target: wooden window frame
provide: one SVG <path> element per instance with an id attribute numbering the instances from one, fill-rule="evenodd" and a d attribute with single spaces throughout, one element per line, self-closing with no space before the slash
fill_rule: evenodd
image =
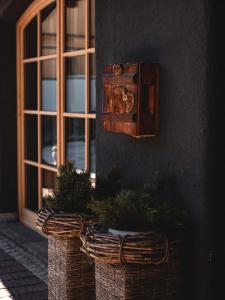
<path id="1" fill-rule="evenodd" d="M 85 170 L 90 172 L 90 146 L 89 142 L 90 136 L 90 120 L 96 119 L 96 113 L 89 113 L 90 81 L 90 73 L 89 75 L 90 66 L 89 62 L 90 54 L 95 54 L 95 48 L 89 48 L 90 40 L 90 28 L 89 24 L 90 16 L 90 0 L 85 0 L 85 49 L 70 52 L 66 52 L 65 47 L 65 11 L 64 0 L 37 0 L 32 3 L 21 17 L 17 23 L 17 110 L 18 164 L 18 208 L 20 221 L 31 228 L 35 229 L 35 213 L 25 207 L 25 166 L 27 165 L 36 167 L 38 170 L 38 208 L 42 208 L 42 170 L 47 170 L 57 172 L 57 167 L 46 165 L 42 163 L 41 134 L 41 116 L 57 116 L 57 165 L 65 163 L 65 122 L 66 118 L 83 118 L 85 121 Z M 65 103 L 65 58 L 79 56 L 85 55 L 85 113 L 69 113 L 64 111 Z M 57 65 L 57 108 L 56 112 L 46 111 L 41 111 L 41 62 L 50 59 L 56 59 Z M 52 3 L 56 3 L 57 13 L 57 25 L 56 54 L 47 55 L 41 56 L 41 11 Z M 30 110 L 24 109 L 24 65 L 33 62 L 37 62 L 37 110 Z M 38 161 L 34 162 L 25 159 L 25 125 L 24 119 L 26 115 L 36 115 L 38 122 Z M 31 58 L 23 58 L 24 48 L 24 30 L 26 27 L 35 16 L 37 16 L 37 30 L 38 42 L 37 57 Z"/>

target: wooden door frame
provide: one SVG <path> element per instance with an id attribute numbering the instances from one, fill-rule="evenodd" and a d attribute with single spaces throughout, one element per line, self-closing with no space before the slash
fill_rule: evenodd
<path id="1" fill-rule="evenodd" d="M 25 208 L 25 195 L 24 186 L 25 182 L 24 161 L 24 110 L 23 106 L 24 92 L 24 69 L 23 64 L 24 42 L 23 44 L 24 37 L 23 33 L 25 28 L 32 19 L 37 15 L 38 17 L 38 24 L 40 21 L 40 11 L 50 4 L 56 1 L 54 0 L 35 0 L 27 9 L 17 22 L 16 30 L 17 54 L 17 133 L 18 165 L 18 209 L 19 217 L 20 221 L 31 228 L 35 229 L 35 213 Z M 38 127 L 38 135 L 40 134 L 40 130 Z M 40 68 L 38 67 L 38 73 L 40 72 Z M 38 53 L 40 48 L 38 44 Z M 38 103 L 40 98 L 38 94 Z M 38 31 L 38 38 L 40 35 Z M 39 53 L 36 55 L 40 57 Z M 39 24 L 37 28 L 40 28 Z M 41 64 L 38 62 L 38 66 Z M 38 149 L 39 152 L 39 146 Z"/>
<path id="2" fill-rule="evenodd" d="M 91 119 L 96 119 L 96 113 L 89 113 L 89 55 L 95 53 L 95 48 L 89 48 L 90 35 L 89 34 L 90 0 L 85 0 L 85 49 L 66 53 L 64 45 L 64 22 L 65 18 L 64 11 L 64 0 L 35 0 L 27 9 L 17 22 L 16 34 L 17 44 L 17 138 L 18 160 L 18 209 L 20 221 L 31 228 L 35 229 L 35 213 L 25 208 L 25 164 L 32 165 L 38 168 L 38 205 L 40 209 L 42 203 L 41 178 L 42 170 L 57 171 L 54 167 L 43 165 L 41 161 L 41 131 L 40 119 L 42 115 L 41 108 L 41 88 L 40 83 L 41 61 L 52 58 L 56 59 L 57 65 L 57 109 L 56 113 L 57 121 L 57 165 L 64 162 L 65 154 L 64 148 L 65 134 L 65 119 L 70 117 L 77 118 L 83 118 L 85 121 L 85 169 L 89 171 L 89 124 Z M 64 112 L 65 92 L 65 85 L 64 81 L 65 71 L 65 65 L 64 61 L 66 57 L 74 57 L 80 55 L 85 55 L 85 74 L 86 78 L 85 85 L 85 114 L 71 113 Z M 57 9 L 57 37 L 56 54 L 52 55 L 42 56 L 40 52 L 41 22 L 41 18 L 40 11 L 55 1 Z M 37 76 L 38 84 L 37 107 L 37 111 L 28 111 L 24 110 L 24 65 L 31 62 L 37 62 L 37 67 L 38 71 Z M 32 113 L 36 115 L 38 120 L 38 163 L 25 160 L 24 116 Z M 37 16 L 38 40 L 37 44 L 38 48 L 37 57 L 30 59 L 23 59 L 24 47 L 24 30 L 31 20 Z M 54 115 L 50 112 L 44 112 L 44 115 Z"/>

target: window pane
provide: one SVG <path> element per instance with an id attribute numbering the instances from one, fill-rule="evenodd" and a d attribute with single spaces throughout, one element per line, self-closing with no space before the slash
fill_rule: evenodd
<path id="1" fill-rule="evenodd" d="M 32 166 L 26 165 L 25 168 L 25 208 L 26 208 L 33 211 L 37 211 L 38 209 L 38 170 L 37 168 Z"/>
<path id="2" fill-rule="evenodd" d="M 73 112 L 84 113 L 85 111 L 85 57 L 83 56 L 77 56 L 79 57 L 67 58 L 66 59 L 66 111 L 69 112 Z"/>
<path id="3" fill-rule="evenodd" d="M 95 54 L 91 54 L 89 57 L 90 61 L 90 112 L 94 113 L 96 110 L 96 67 Z"/>
<path id="4" fill-rule="evenodd" d="M 42 197 L 44 197 L 53 193 L 53 191 L 56 185 L 56 173 L 51 171 L 45 170 L 43 168 L 42 173 Z M 47 205 L 46 204 L 43 199 L 43 206 Z"/>
<path id="5" fill-rule="evenodd" d="M 83 119 L 77 119 L 67 118 L 66 121 L 66 159 L 75 161 L 75 165 L 77 169 L 84 170 L 85 168 L 85 120 Z"/>
<path id="6" fill-rule="evenodd" d="M 37 142 L 38 144 L 37 131 L 37 116 L 35 115 L 26 115 L 25 118 L 25 159 L 37 162 L 38 158 L 38 149 Z"/>
<path id="7" fill-rule="evenodd" d="M 56 64 L 56 60 L 52 59 L 53 60 L 48 60 L 44 61 L 41 63 L 42 73 L 42 79 L 41 83 L 42 91 L 42 110 L 45 111 L 56 111 Z"/>
<path id="8" fill-rule="evenodd" d="M 37 63 L 32 63 L 28 64 L 25 64 L 24 69 L 25 74 L 24 89 L 25 87 L 24 96 L 24 103 L 25 109 L 32 110 L 37 110 Z"/>
<path id="9" fill-rule="evenodd" d="M 66 5 L 66 36 L 65 41 L 66 51 L 73 51 L 83 49 L 85 48 L 85 1 L 83 0 L 67 0 L 65 1 Z"/>
<path id="10" fill-rule="evenodd" d="M 91 177 L 95 177 L 96 169 L 96 120 L 90 120 L 90 169 Z"/>
<path id="11" fill-rule="evenodd" d="M 35 17 L 27 26 L 24 31 L 24 58 L 38 57 L 37 56 L 37 17 Z"/>
<path id="12" fill-rule="evenodd" d="M 41 31 L 42 29 L 41 36 L 41 51 L 42 55 L 46 55 L 55 54 L 56 52 L 56 16 L 57 12 L 55 3 L 53 3 L 43 10 L 41 14 Z"/>
<path id="13" fill-rule="evenodd" d="M 93 48 L 95 47 L 95 0 L 90 0 L 90 47 Z"/>
<path id="14" fill-rule="evenodd" d="M 57 163 L 57 138 L 56 121 L 56 117 L 52 116 L 42 116 L 42 163 L 47 164 L 55 166 Z"/>

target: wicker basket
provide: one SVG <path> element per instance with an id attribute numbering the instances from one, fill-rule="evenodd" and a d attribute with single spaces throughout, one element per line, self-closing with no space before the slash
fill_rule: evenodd
<path id="1" fill-rule="evenodd" d="M 95 292 L 94 269 L 94 264 L 91 265 L 86 256 L 80 251 L 81 243 L 79 237 L 63 237 L 55 235 L 49 236 L 48 251 L 48 275 L 49 295 L 49 299 L 55 300 L 76 299 L 83 299 L 88 300 L 95 299 Z"/>
<path id="2" fill-rule="evenodd" d="M 90 300 L 95 299 L 95 285 L 94 264 L 90 262 L 86 255 L 81 252 L 80 249 L 82 245 L 80 238 L 81 231 L 83 234 L 89 224 L 94 223 L 93 219 L 81 216 L 77 214 L 54 213 L 52 210 L 44 209 L 38 212 L 37 225 L 45 233 L 49 235 L 48 242 L 48 286 L 49 294 L 48 299 L 53 300 L 70 300 L 74 299 L 85 300 Z"/>
<path id="3" fill-rule="evenodd" d="M 96 262 L 95 265 L 96 295 L 96 300 L 116 300 L 135 299 L 142 300 L 146 299 L 157 300 L 175 300 L 178 296 L 179 282 L 180 264 L 165 263 L 158 266 L 128 265 L 117 266 Z"/>
<path id="4" fill-rule="evenodd" d="M 94 233 L 81 237 L 83 244 L 82 251 L 91 257 L 95 260 L 96 299 L 97 300 L 121 300 L 125 299 L 140 300 L 173 300 L 178 299 L 180 280 L 181 258 L 181 243 L 177 240 L 165 241 L 165 237 L 152 233 L 144 235 L 133 236 L 128 236 L 124 239 L 109 234 Z"/>

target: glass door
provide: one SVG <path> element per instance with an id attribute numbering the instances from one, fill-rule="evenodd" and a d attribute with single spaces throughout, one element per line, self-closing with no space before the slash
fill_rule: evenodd
<path id="1" fill-rule="evenodd" d="M 95 180 L 95 143 L 96 135 L 95 131 L 96 105 L 95 84 L 96 80 L 95 59 L 95 32 L 94 25 L 95 13 L 94 8 L 95 0 L 60 0 L 54 1 L 35 0 L 18 22 L 17 27 L 17 71 L 18 93 L 18 161 L 19 211 L 21 221 L 32 227 L 35 225 L 35 212 L 44 206 L 43 197 L 52 192 L 55 185 L 55 180 L 57 173 L 57 166 L 68 160 L 73 160 L 78 169 L 89 171 L 91 179 Z"/>

